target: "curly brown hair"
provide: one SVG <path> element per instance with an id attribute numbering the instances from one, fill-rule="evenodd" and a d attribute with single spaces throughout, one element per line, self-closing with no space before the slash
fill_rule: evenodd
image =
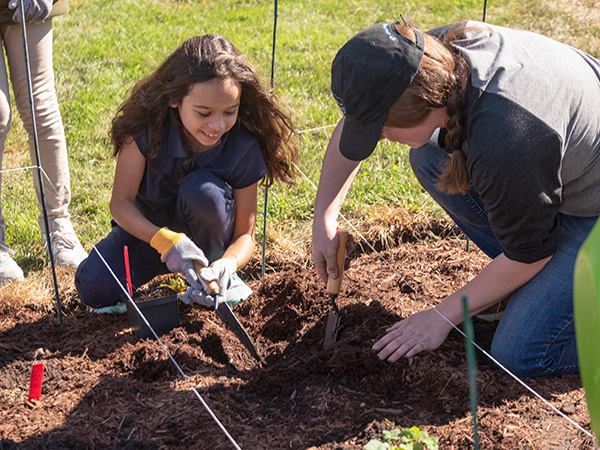
<path id="1" fill-rule="evenodd" d="M 463 88 L 466 76 L 468 76 L 468 66 L 464 58 L 450 45 L 453 41 L 464 36 L 465 32 L 470 29 L 463 23 L 458 23 L 452 27 L 442 40 L 428 34 L 423 34 L 425 45 L 425 52 L 417 73 L 409 86 L 388 111 L 384 126 L 404 128 L 413 127 L 421 123 L 433 109 L 446 107 L 449 118 L 445 140 L 446 147 L 459 150 L 464 140 L 464 115 L 465 93 Z M 453 151 L 449 165 L 440 177 L 438 188 L 450 194 L 464 193 L 470 186 L 470 177 L 468 173 L 465 156 L 462 151 Z M 397 28 L 400 33 L 411 40 L 416 41 L 415 31 L 411 25 L 402 25 L 398 23 Z"/>
<path id="2" fill-rule="evenodd" d="M 256 70 L 230 41 L 220 35 L 210 34 L 190 38 L 178 47 L 161 65 L 157 70 L 134 86 L 128 98 L 120 106 L 112 122 L 110 136 L 115 156 L 126 142 L 148 130 L 147 156 L 151 168 L 158 154 L 167 121 L 172 115 L 181 130 L 182 126 L 177 109 L 170 106 L 180 103 L 196 84 L 215 79 L 231 78 L 239 84 L 242 90 L 237 125 L 243 126 L 255 136 L 259 142 L 267 168 L 267 178 L 263 181 L 267 186 L 276 181 L 294 184 L 295 167 L 293 163 L 297 161 L 298 151 L 293 139 L 294 129 L 290 116 L 279 105 L 271 89 L 264 87 Z"/>

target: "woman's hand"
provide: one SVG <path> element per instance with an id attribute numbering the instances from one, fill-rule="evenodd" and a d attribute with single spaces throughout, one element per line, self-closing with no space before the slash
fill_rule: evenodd
<path id="1" fill-rule="evenodd" d="M 423 351 L 432 350 L 438 348 L 444 341 L 452 328 L 452 326 L 440 316 L 437 312 L 432 309 L 428 309 L 414 314 L 405 319 L 398 322 L 387 330 L 387 334 L 373 345 L 373 350 L 377 351 L 380 359 L 386 359 L 390 362 L 395 362 L 404 356 L 410 358 Z"/>
<path id="2" fill-rule="evenodd" d="M 378 352 L 379 358 L 394 362 L 403 356 L 412 357 L 422 351 L 435 349 L 441 345 L 452 328 L 452 324 L 460 324 L 464 318 L 463 314 L 462 297 L 466 296 L 469 300 L 469 314 L 472 315 L 483 310 L 501 299 L 529 281 L 541 271 L 551 257 L 532 263 L 522 263 L 510 260 L 504 254 L 500 254 L 494 260 L 466 285 L 445 299 L 433 309 L 429 309 L 415 314 L 397 323 L 387 330 L 387 334 L 373 345 L 373 349 Z"/>
<path id="3" fill-rule="evenodd" d="M 337 234 L 337 222 L 333 221 L 326 224 L 322 227 L 317 226 L 315 222 L 313 229 L 313 244 L 312 248 L 313 258 L 318 275 L 323 281 L 327 283 L 329 277 L 336 279 L 340 275 L 337 263 L 337 254 L 340 243 L 339 237 Z M 352 234 L 348 234 L 346 245 L 346 256 L 343 269 L 345 270 L 350 267 L 350 260 L 349 256 L 353 253 L 356 247 L 356 240 Z M 328 265 L 333 262 L 333 266 Z"/>
<path id="4" fill-rule="evenodd" d="M 319 225 L 315 222 L 313 225 L 312 238 L 312 249 L 313 259 L 317 273 L 323 282 L 327 283 L 328 276 L 335 278 L 339 276 L 336 257 L 339 243 L 339 239 L 337 236 L 337 221 L 330 221 Z"/>
<path id="5" fill-rule="evenodd" d="M 40 23 L 46 19 L 52 10 L 53 2 L 50 0 L 23 0 L 23 5 L 25 21 L 28 22 Z M 12 0 L 8 3 L 8 7 L 16 10 L 12 18 L 15 23 L 21 23 L 20 5 L 18 0 Z"/>

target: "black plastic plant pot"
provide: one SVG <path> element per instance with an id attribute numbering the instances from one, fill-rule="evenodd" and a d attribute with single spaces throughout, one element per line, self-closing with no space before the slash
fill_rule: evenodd
<path id="1" fill-rule="evenodd" d="M 157 334 L 161 334 L 179 326 L 178 303 L 178 294 L 142 301 L 136 301 L 136 305 Z M 150 329 L 132 306 L 127 301 L 127 312 L 130 324 L 133 328 L 134 333 L 140 338 L 143 339 L 154 336 Z"/>

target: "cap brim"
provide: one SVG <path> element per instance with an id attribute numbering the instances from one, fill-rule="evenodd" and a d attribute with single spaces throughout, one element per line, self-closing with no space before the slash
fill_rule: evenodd
<path id="1" fill-rule="evenodd" d="M 347 116 L 345 118 L 343 128 L 341 133 L 339 146 L 342 155 L 351 160 L 358 161 L 362 161 L 372 154 L 380 138 L 386 114 L 382 114 L 379 118 L 367 124 L 360 123 Z"/>

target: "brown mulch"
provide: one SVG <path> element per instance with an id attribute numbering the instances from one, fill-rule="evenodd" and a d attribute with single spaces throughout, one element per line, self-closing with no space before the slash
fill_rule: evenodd
<path id="1" fill-rule="evenodd" d="M 204 407 L 201 397 L 241 449 L 289 449 L 334 450 L 361 449 L 371 438 L 380 438 L 382 430 L 416 426 L 439 438 L 440 449 L 470 449 L 474 445 L 464 338 L 455 330 L 438 350 L 392 364 L 380 361 L 370 347 L 391 324 L 427 306 L 424 299 L 434 304 L 475 276 L 489 261 L 474 245 L 467 253 L 465 241 L 455 237 L 407 240 L 381 255 L 403 276 L 404 280 L 375 254 L 367 252 L 354 256 L 337 301 L 342 313 L 337 343 L 323 351 L 325 327 L 331 303 L 313 267 L 286 268 L 254 279 L 248 271 L 245 275 L 254 291 L 249 299 L 233 308 L 266 363 L 262 367 L 211 310 L 179 304 L 180 326 L 160 337 L 189 381 L 185 381 L 158 342 L 151 339 L 141 340 L 133 333 L 126 314 L 95 315 L 82 308 L 72 290 L 63 290 L 63 324 L 59 324 L 52 303 L 41 305 L 28 297 L 20 303 L 0 301 L 0 449 L 83 449 L 164 449 L 169 448 L 224 449 L 235 448 Z M 478 432 L 480 449 L 593 449 L 593 441 L 510 376 L 495 367 L 482 352 L 477 352 Z M 590 432 L 585 395 L 578 375 L 522 380 L 564 414 Z M 45 371 L 41 402 L 27 403 L 31 367 L 35 361 L 44 361 Z M 496 323 L 474 320 L 475 341 L 488 351 Z"/>

